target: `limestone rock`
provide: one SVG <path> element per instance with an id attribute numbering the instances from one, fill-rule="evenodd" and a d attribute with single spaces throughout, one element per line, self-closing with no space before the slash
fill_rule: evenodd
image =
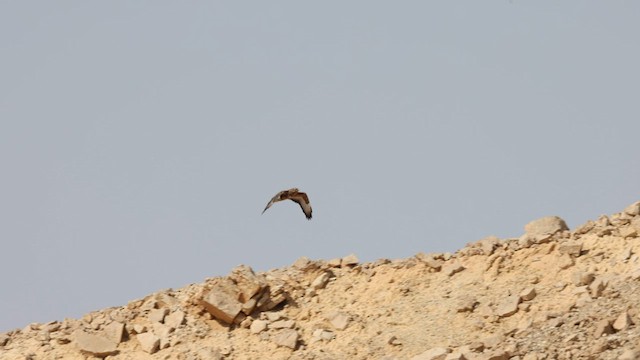
<path id="1" fill-rule="evenodd" d="M 162 323 L 164 321 L 164 317 L 169 313 L 169 309 L 165 308 L 161 308 L 159 309 L 155 309 L 151 310 L 148 316 L 149 321 L 153 323 L 154 322 Z"/>
<path id="2" fill-rule="evenodd" d="M 244 265 L 240 265 L 232 270 L 230 277 L 236 284 L 238 289 L 240 302 L 246 302 L 260 292 L 266 285 L 264 278 L 255 274 L 251 267 Z"/>
<path id="3" fill-rule="evenodd" d="M 416 258 L 422 262 L 429 267 L 437 271 L 440 271 L 442 267 L 443 263 L 443 261 L 439 259 L 434 258 L 432 255 L 424 254 L 425 253 L 420 253 L 416 255 Z"/>
<path id="4" fill-rule="evenodd" d="M 257 334 L 267 329 L 267 322 L 262 320 L 254 320 L 251 324 L 250 328 L 250 332 L 253 334 Z"/>
<path id="5" fill-rule="evenodd" d="M 599 338 L 603 335 L 610 334 L 612 334 L 614 331 L 609 320 L 603 319 L 596 323 L 594 334 L 594 338 Z"/>
<path id="6" fill-rule="evenodd" d="M 119 344 L 123 339 L 125 328 L 124 324 L 116 321 L 112 322 L 104 328 L 104 335 L 109 339 L 117 344 Z"/>
<path id="7" fill-rule="evenodd" d="M 219 320 L 229 324 L 231 324 L 242 309 L 242 303 L 237 300 L 230 290 L 229 287 L 222 284 L 217 284 L 206 294 L 202 300 L 202 304 L 209 313 Z"/>
<path id="8" fill-rule="evenodd" d="M 293 328 L 295 325 L 295 321 L 291 320 L 280 320 L 272 323 L 269 327 L 273 329 Z"/>
<path id="9" fill-rule="evenodd" d="M 171 328 L 175 329 L 177 328 L 184 323 L 185 319 L 185 314 L 182 310 L 177 310 L 166 316 L 164 320 L 164 324 Z"/>
<path id="10" fill-rule="evenodd" d="M 445 264 L 442 268 L 442 272 L 447 276 L 451 276 L 455 274 L 464 270 L 465 268 L 463 265 L 458 262 L 455 261 L 450 263 Z"/>
<path id="11" fill-rule="evenodd" d="M 327 272 L 323 272 L 323 273 L 316 277 L 312 283 L 311 282 L 311 287 L 316 290 L 323 289 L 326 285 L 331 277 L 331 273 Z"/>
<path id="12" fill-rule="evenodd" d="M 352 254 L 342 258 L 341 261 L 341 266 L 344 267 L 353 266 L 358 264 L 359 262 L 359 260 L 356 255 Z"/>
<path id="13" fill-rule="evenodd" d="M 627 311 L 623 311 L 617 318 L 612 325 L 615 330 L 618 331 L 624 330 L 628 328 L 633 324 L 632 320 Z"/>
<path id="14" fill-rule="evenodd" d="M 634 238 L 638 237 L 638 230 L 632 227 L 625 227 L 620 229 L 620 235 L 624 238 Z"/>
<path id="15" fill-rule="evenodd" d="M 287 347 L 291 349 L 296 349 L 299 338 L 299 335 L 297 331 L 293 329 L 284 329 L 275 336 L 273 338 L 274 343 L 279 346 Z"/>
<path id="16" fill-rule="evenodd" d="M 342 312 L 336 311 L 335 311 L 328 314 L 327 318 L 333 327 L 338 330 L 342 330 L 346 329 L 350 321 L 351 320 L 349 315 Z"/>
<path id="17" fill-rule="evenodd" d="M 502 317 L 506 317 L 510 316 L 514 314 L 518 311 L 518 305 L 520 302 L 520 296 L 514 295 L 510 295 L 501 302 L 497 307 L 495 312 L 497 316 Z"/>
<path id="18" fill-rule="evenodd" d="M 441 347 L 436 347 L 428 350 L 420 354 L 410 358 L 410 360 L 444 360 L 449 352 L 449 349 Z"/>
<path id="19" fill-rule="evenodd" d="M 568 228 L 564 220 L 559 217 L 555 216 L 548 216 L 533 221 L 525 225 L 525 232 L 530 235 L 534 236 L 543 235 L 551 235 L 561 231 L 568 230 Z"/>
<path id="20" fill-rule="evenodd" d="M 558 249 L 558 251 L 562 254 L 566 254 L 570 255 L 574 257 L 579 257 L 581 253 L 583 245 L 582 242 L 574 242 L 572 243 L 565 243 L 560 245 Z"/>
<path id="21" fill-rule="evenodd" d="M 524 301 L 529 301 L 535 298 L 536 294 L 535 288 L 531 287 L 527 287 L 529 288 L 525 288 L 520 294 L 520 298 Z"/>
<path id="22" fill-rule="evenodd" d="M 99 357 L 105 357 L 109 355 L 113 355 L 117 353 L 117 344 L 109 339 L 105 337 L 87 333 L 81 329 L 74 332 L 74 339 L 76 344 L 80 351 L 86 353 Z"/>
<path id="23" fill-rule="evenodd" d="M 152 354 L 158 351 L 160 347 L 160 338 L 152 333 L 146 332 L 148 333 L 139 334 L 136 336 L 142 350 L 150 354 Z"/>
<path id="24" fill-rule="evenodd" d="M 636 216 L 640 215 L 640 201 L 638 201 L 628 206 L 624 209 L 624 213 L 631 216 Z"/>

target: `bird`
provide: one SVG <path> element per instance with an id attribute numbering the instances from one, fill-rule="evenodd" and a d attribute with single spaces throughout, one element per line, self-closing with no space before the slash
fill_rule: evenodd
<path id="1" fill-rule="evenodd" d="M 264 209 L 262 215 L 268 209 L 276 202 L 286 200 L 291 200 L 299 204 L 303 212 L 309 221 L 312 217 L 312 210 L 309 199 L 306 193 L 300 192 L 298 188 L 293 188 L 278 192 L 268 203 Z"/>

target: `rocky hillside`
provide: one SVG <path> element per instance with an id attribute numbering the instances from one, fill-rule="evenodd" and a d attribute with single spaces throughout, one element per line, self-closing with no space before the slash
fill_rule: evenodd
<path id="1" fill-rule="evenodd" d="M 640 301 L 640 201 L 619 213 L 601 217 L 570 231 L 563 220 L 557 217 L 542 218 L 525 225 L 525 235 L 514 239 L 485 238 L 452 254 L 418 254 L 412 258 L 360 263 L 354 255 L 328 261 L 300 258 L 290 267 L 256 274 L 249 266 L 238 266 L 226 277 L 211 278 L 202 283 L 156 293 L 122 306 L 92 312 L 81 318 L 31 325 L 0 335 L 0 359 L 182 359 L 186 360 L 211 359 L 471 359 L 640 359 Z"/>

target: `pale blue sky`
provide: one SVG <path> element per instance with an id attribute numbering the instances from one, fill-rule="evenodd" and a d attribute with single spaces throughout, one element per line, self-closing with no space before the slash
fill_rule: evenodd
<path id="1" fill-rule="evenodd" d="M 640 70 L 640 3 L 628 1 L 458 1 L 190 2 L 0 1 L 0 224 L 2 291 L 0 298 L 0 331 L 82 314 L 128 301 L 165 288 L 177 288 L 228 272 L 239 263 L 261 270 L 289 265 L 300 256 L 329 259 L 354 253 L 364 261 L 411 256 L 419 252 L 454 251 L 485 236 L 516 237 L 528 221 L 546 215 L 560 215 L 573 227 L 602 214 L 616 212 L 640 198 Z M 315 213 L 309 222 L 294 203 L 278 203 L 261 217 L 262 208 L 277 191 L 296 186 L 309 194 Z"/>

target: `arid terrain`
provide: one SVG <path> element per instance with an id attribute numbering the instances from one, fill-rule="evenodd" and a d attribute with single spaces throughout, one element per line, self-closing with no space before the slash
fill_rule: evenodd
<path id="1" fill-rule="evenodd" d="M 99 310 L 76 319 L 30 324 L 21 329 L 0 334 L 0 359 L 173 359 L 196 360 L 221 359 L 378 359 L 383 360 L 488 359 L 640 359 L 640 273 L 640 201 L 618 213 L 601 217 L 570 230 L 560 217 L 545 217 L 526 224 L 522 237 L 507 239 L 489 237 L 468 245 L 455 253 L 418 254 L 410 258 L 362 263 L 353 255 L 331 260 L 313 260 L 303 257 L 288 267 L 257 274 L 248 266 L 239 266 L 224 277 L 210 278 L 201 283 L 155 293 L 121 306 Z"/>

